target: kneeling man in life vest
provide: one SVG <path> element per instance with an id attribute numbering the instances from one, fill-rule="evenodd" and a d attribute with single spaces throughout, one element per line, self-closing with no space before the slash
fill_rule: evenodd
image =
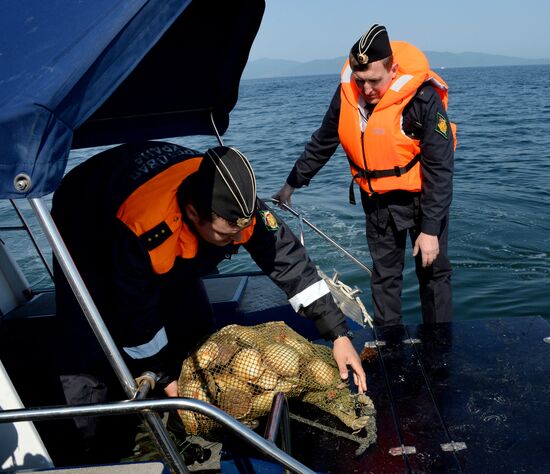
<path id="1" fill-rule="evenodd" d="M 256 195 L 256 181 L 251 165 L 243 154 L 235 148 L 217 146 L 202 153 L 167 142 L 145 142 L 119 146 L 100 153 L 70 171 L 63 180 L 53 199 L 52 214 L 63 238 L 107 326 L 133 374 L 138 377 L 144 370 L 164 374 L 166 395 L 177 396 L 177 382 L 182 362 L 214 328 L 213 314 L 200 278 L 214 271 L 221 261 L 228 258 L 242 245 L 259 266 L 287 295 L 294 309 L 300 314 L 313 320 L 321 336 L 333 341 L 333 353 L 343 378 L 347 378 L 349 364 L 359 391 L 366 391 L 366 378 L 359 358 L 350 341 L 345 317 L 336 306 L 328 289 L 303 247 L 286 225 L 275 218 Z M 60 269 L 56 264 L 57 310 L 65 336 L 64 350 L 73 355 L 61 358 L 65 396 L 70 403 L 84 402 L 80 397 L 87 396 L 86 401 L 119 400 L 124 397 Z M 82 430 L 88 443 L 95 447 L 92 433 L 102 433 L 103 439 L 110 439 L 120 417 L 104 417 L 97 420 L 98 426 Z M 102 420 L 111 421 L 110 428 L 101 428 Z M 102 442 L 102 449 L 110 449 Z"/>

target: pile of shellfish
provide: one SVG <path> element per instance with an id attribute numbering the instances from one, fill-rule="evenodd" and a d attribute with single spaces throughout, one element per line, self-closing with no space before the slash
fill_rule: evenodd
<path id="1" fill-rule="evenodd" d="M 269 413 L 276 393 L 283 392 L 290 398 L 295 397 L 314 403 L 322 409 L 337 416 L 351 428 L 360 430 L 365 413 L 353 417 L 357 398 L 352 395 L 349 387 L 341 382 L 337 366 L 328 347 L 311 343 L 282 322 L 270 322 L 254 326 L 229 325 L 216 332 L 201 345 L 193 355 L 184 360 L 178 383 L 178 396 L 195 398 L 215 405 L 242 422 L 250 422 Z M 206 434 L 217 427 L 215 422 L 203 415 L 190 411 L 179 410 L 179 414 L 188 434 Z M 369 398 L 364 396 L 367 414 L 374 416 L 374 408 Z"/>

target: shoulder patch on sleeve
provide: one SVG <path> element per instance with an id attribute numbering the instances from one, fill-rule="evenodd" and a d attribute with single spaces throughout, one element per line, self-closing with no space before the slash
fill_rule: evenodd
<path id="1" fill-rule="evenodd" d="M 449 125 L 447 119 L 439 112 L 437 112 L 436 121 L 435 131 L 445 138 L 446 139 L 448 139 L 448 133 Z"/>
<path id="2" fill-rule="evenodd" d="M 260 211 L 259 212 L 261 217 L 267 230 L 272 231 L 274 231 L 278 230 L 279 226 L 277 221 L 274 215 L 268 210 L 262 210 Z"/>

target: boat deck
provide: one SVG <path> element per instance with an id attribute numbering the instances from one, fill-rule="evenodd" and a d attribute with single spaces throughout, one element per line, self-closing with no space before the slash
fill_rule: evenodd
<path id="1" fill-rule="evenodd" d="M 361 454 L 360 444 L 334 432 L 351 433 L 350 429 L 337 419 L 314 408 L 291 401 L 292 454 L 301 462 L 319 472 L 341 473 L 396 472 L 550 472 L 550 432 L 547 428 L 550 424 L 550 345 L 544 339 L 550 335 L 550 324 L 541 317 L 514 317 L 495 320 L 472 320 L 429 326 L 421 324 L 369 329 L 355 328 L 354 346 L 360 354 L 365 348 L 374 358 L 363 362 L 367 372 L 368 392 L 377 410 L 378 441 Z M 316 330 L 309 322 L 299 318 L 289 309 L 283 294 L 264 276 L 247 278 L 246 284 L 226 281 L 226 292 L 232 287 L 245 291 L 235 308 L 243 324 L 255 324 L 284 314 L 289 325 L 300 332 L 314 338 Z M 331 433 L 298 419 L 303 417 L 330 429 Z"/>
<path id="2" fill-rule="evenodd" d="M 550 472 L 550 383 L 550 345 L 544 340 L 550 336 L 550 323 L 539 317 L 514 317 L 495 320 L 460 321 L 435 326 L 411 325 L 371 329 L 355 327 L 354 345 L 359 353 L 365 352 L 364 368 L 367 372 L 368 392 L 376 407 L 377 441 L 365 450 L 353 437 L 351 430 L 334 417 L 303 403 L 290 400 L 292 456 L 317 472 L 329 473 L 474 472 Z M 28 311 L 21 310 L 4 316 L 0 322 L 0 357 L 27 407 L 51 404 L 47 390 L 48 368 L 48 330 L 55 326 L 49 322 L 55 312 L 51 293 L 34 302 L 37 317 L 29 318 Z M 283 293 L 264 275 L 213 277 L 205 282 L 220 325 L 231 323 L 250 325 L 272 320 L 283 320 L 295 330 L 318 343 L 323 343 L 311 322 L 296 315 L 288 304 Z M 235 443 L 237 454 L 257 456 Z"/>

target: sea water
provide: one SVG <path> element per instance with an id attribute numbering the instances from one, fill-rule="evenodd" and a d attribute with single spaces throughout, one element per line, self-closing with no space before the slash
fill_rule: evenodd
<path id="1" fill-rule="evenodd" d="M 550 66 L 512 67 L 458 68 L 438 71 L 450 85 L 449 116 L 458 126 L 458 146 L 455 158 L 454 195 L 450 213 L 449 255 L 454 269 L 452 276 L 455 320 L 541 315 L 550 320 Z M 230 126 L 223 138 L 224 144 L 238 147 L 249 158 L 256 172 L 260 197 L 270 197 L 281 187 L 309 137 L 319 125 L 338 84 L 338 75 L 242 80 L 237 104 L 231 115 Z M 327 165 L 321 170 L 308 187 L 297 190 L 293 196 L 293 207 L 370 268 L 371 262 L 365 238 L 365 219 L 360 204 L 354 207 L 348 203 L 349 169 L 343 152 L 340 147 Z M 337 270 L 346 284 L 363 290 L 362 298 L 368 310 L 372 310 L 368 274 L 327 242 L 306 227 L 305 244 L 313 260 L 327 273 Z M 403 318 L 406 323 L 421 322 L 418 288 L 409 244 L 404 275 Z M 243 249 L 232 261 L 220 264 L 221 273 L 238 272 L 258 269 Z M 201 151 L 217 144 L 214 137 L 187 137 L 170 140 Z M 31 280 L 38 280 L 39 267 L 29 252 L 17 252 L 21 265 L 31 271 Z M 78 150 L 71 153 L 69 168 L 90 156 L 98 150 Z M 298 221 L 282 210 L 279 214 L 299 233 Z M 3 206 L 0 210 L 1 226 L 12 220 Z M 1 233 L 11 247 L 20 245 L 18 239 Z"/>

